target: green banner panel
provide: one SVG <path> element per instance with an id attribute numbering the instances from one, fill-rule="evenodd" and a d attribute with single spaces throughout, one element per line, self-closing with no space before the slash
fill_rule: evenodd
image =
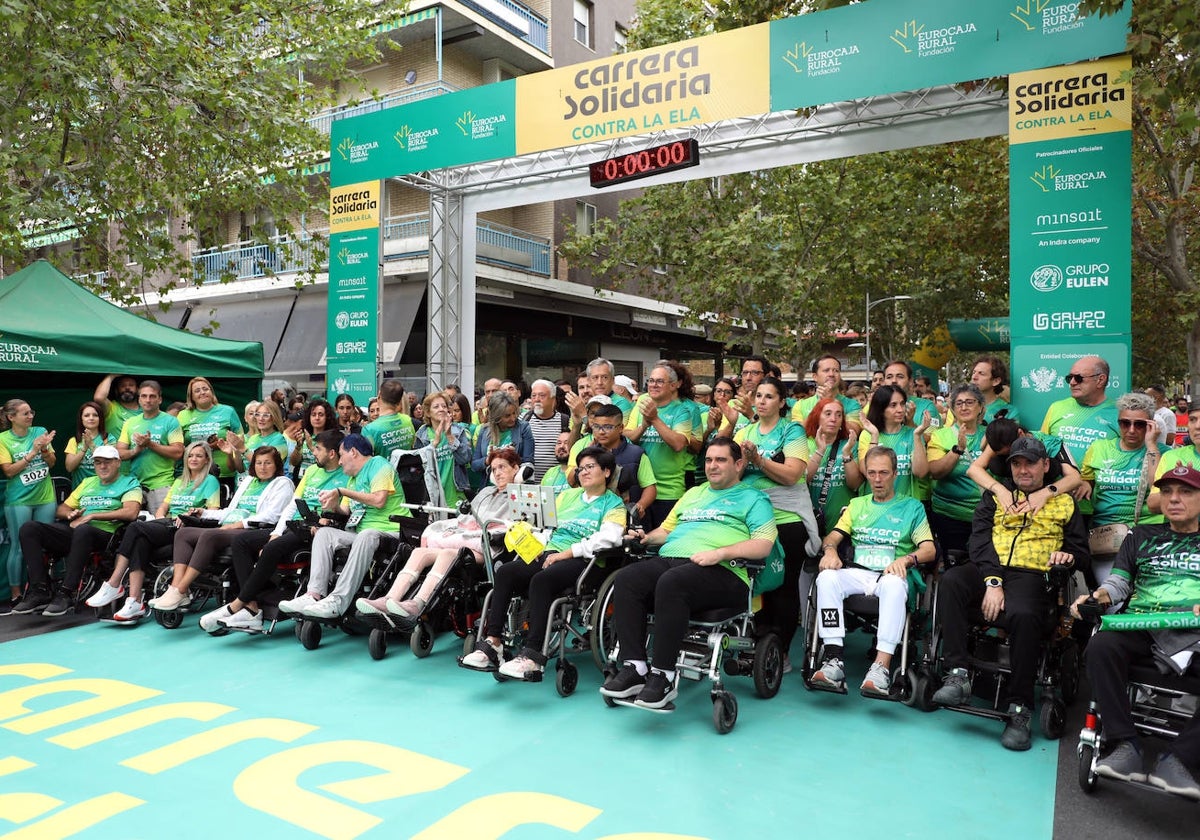
<path id="1" fill-rule="evenodd" d="M 1070 392 L 1064 378 L 1076 360 L 1084 356 L 1096 355 L 1105 359 L 1110 365 L 1111 373 L 1107 391 L 1110 396 L 1117 396 L 1130 389 L 1131 347 L 1127 335 L 1090 340 L 1083 337 L 1069 337 L 1064 335 L 1054 337 L 1053 343 L 1037 341 L 1021 341 L 1015 338 L 1011 352 L 1010 373 L 1013 386 L 1014 401 L 1020 412 L 1022 423 L 1032 429 L 1039 428 L 1049 406 L 1053 402 L 1070 397 Z"/>
<path id="2" fill-rule="evenodd" d="M 774 21 L 771 25 L 771 109 L 785 110 L 995 76 L 1066 63 L 1124 51 L 1130 4 L 1118 15 L 1077 19 L 1078 1 L 1048 0 L 874 0 L 865 3 Z"/>
<path id="3" fill-rule="evenodd" d="M 473 162 L 510 157 L 516 154 L 516 83 L 511 80 L 451 93 L 353 118 L 333 121 L 331 129 L 331 185 L 335 187 L 358 182 L 383 179 L 397 175 Z"/>
<path id="4" fill-rule="evenodd" d="M 380 295 L 379 290 L 379 227 L 331 234 L 329 268 L 327 369 L 326 382 L 331 403 L 339 393 L 350 393 L 358 403 L 363 396 L 368 398 L 376 393 Z"/>

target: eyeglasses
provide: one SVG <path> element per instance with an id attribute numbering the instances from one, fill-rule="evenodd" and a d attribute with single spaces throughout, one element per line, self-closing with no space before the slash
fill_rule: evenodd
<path id="1" fill-rule="evenodd" d="M 1118 418 L 1118 424 L 1121 429 L 1128 429 L 1132 428 L 1141 431 L 1147 429 L 1149 425 L 1149 421 L 1142 419 L 1130 420 L 1132 419 Z"/>
<path id="2" fill-rule="evenodd" d="M 591 428 L 593 432 L 601 432 L 606 433 L 614 431 L 616 428 L 616 426 L 611 424 L 605 424 L 601 425 L 592 425 Z"/>
<path id="3" fill-rule="evenodd" d="M 256 412 L 251 415 L 255 418 L 260 419 L 272 419 L 272 415 L 268 412 Z"/>
<path id="4" fill-rule="evenodd" d="M 647 385 L 664 385 L 668 384 L 669 380 L 667 379 L 661 379 L 651 378 L 647 380 Z"/>
<path id="5" fill-rule="evenodd" d="M 577 472 L 589 472 L 595 469 L 599 469 L 599 465 L 594 462 L 590 462 L 578 465 Z"/>
<path id="6" fill-rule="evenodd" d="M 953 407 L 958 408 L 964 408 L 976 405 L 978 404 L 978 400 L 972 398 L 966 399 L 955 400 L 953 403 Z"/>
<path id="7" fill-rule="evenodd" d="M 1085 375 L 1072 373 L 1063 378 L 1069 384 L 1078 384 L 1088 378 L 1094 378 L 1103 374 L 1091 374 Z"/>
<path id="8" fill-rule="evenodd" d="M 735 392 L 729 388 L 718 388 L 714 390 L 714 394 L 721 395 L 731 395 Z"/>

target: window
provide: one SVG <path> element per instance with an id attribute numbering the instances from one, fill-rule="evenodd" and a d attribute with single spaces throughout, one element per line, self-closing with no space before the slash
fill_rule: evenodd
<path id="1" fill-rule="evenodd" d="M 590 236 L 594 234 L 597 217 L 597 207 L 582 201 L 577 201 L 577 234 L 581 236 Z"/>
<path id="2" fill-rule="evenodd" d="M 614 35 L 614 53 L 619 54 L 625 52 L 627 47 L 627 40 L 628 36 L 625 28 L 618 24 L 615 28 Z"/>
<path id="3" fill-rule="evenodd" d="M 576 41 L 590 48 L 592 47 L 592 38 L 593 4 L 585 0 L 574 0 L 574 37 Z"/>

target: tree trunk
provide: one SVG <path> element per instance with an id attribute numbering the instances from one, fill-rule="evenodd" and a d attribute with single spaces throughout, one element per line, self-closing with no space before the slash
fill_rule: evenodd
<path id="1" fill-rule="evenodd" d="M 1186 338 L 1186 347 L 1189 370 L 1190 396 L 1193 401 L 1200 399 L 1200 314 L 1198 314 L 1193 321 L 1191 328 Z M 1194 401 L 1193 406 L 1198 405 Z"/>

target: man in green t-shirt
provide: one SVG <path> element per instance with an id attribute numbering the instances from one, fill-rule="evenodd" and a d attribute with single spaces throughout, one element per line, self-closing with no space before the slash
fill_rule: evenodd
<path id="1" fill-rule="evenodd" d="M 331 619 L 341 616 L 348 610 L 377 550 L 386 545 L 393 545 L 398 535 L 398 527 L 389 520 L 392 515 L 408 516 L 402 487 L 397 486 L 396 470 L 385 459 L 373 455 L 370 442 L 360 434 L 350 434 L 343 439 L 340 449 L 340 466 L 349 480 L 349 485 L 320 492 L 319 497 L 323 510 L 340 508 L 351 515 L 345 530 L 332 527 L 319 528 L 313 542 L 307 594 L 278 604 L 280 611 L 312 618 Z M 333 591 L 326 594 L 332 574 L 334 556 L 339 548 L 349 548 L 349 554 Z"/>
<path id="2" fill-rule="evenodd" d="M 1075 463 L 1081 464 L 1089 446 L 1097 440 L 1118 437 L 1116 402 L 1106 396 L 1105 390 L 1109 380 L 1109 364 L 1099 356 L 1086 356 L 1076 360 L 1066 378 L 1072 396 L 1052 403 L 1048 408 L 1040 429 L 1044 433 L 1052 434 L 1062 439 Z M 1090 513 L 1090 507 L 1085 506 L 1084 513 Z"/>
<path id="3" fill-rule="evenodd" d="M 381 385 L 379 393 L 379 417 L 362 427 L 361 434 L 371 442 L 374 454 L 387 460 L 394 451 L 412 449 L 415 437 L 415 430 L 411 419 L 408 415 L 401 412 L 405 392 L 403 386 L 398 380 L 388 379 Z"/>
<path id="4" fill-rule="evenodd" d="M 932 430 L 941 426 L 941 416 L 935 403 L 923 397 L 915 395 L 913 373 L 911 365 L 907 361 L 896 359 L 888 362 L 884 369 L 884 384 L 902 387 L 909 398 L 909 405 L 913 407 L 913 412 L 908 423 L 913 426 L 920 426 L 924 416 L 927 412 L 929 416 L 929 423 L 928 428 Z"/>
<path id="5" fill-rule="evenodd" d="M 1001 358 L 991 355 L 982 355 L 976 358 L 971 375 L 971 383 L 978 387 L 984 398 L 984 420 L 989 423 L 1004 409 L 1008 418 L 1019 423 L 1019 413 L 1016 407 L 1001 397 L 1001 393 L 1009 383 L 1007 367 Z"/>
<path id="6" fill-rule="evenodd" d="M 143 413 L 127 420 L 121 430 L 117 445 L 121 459 L 131 461 L 131 473 L 140 482 L 145 493 L 148 510 L 155 511 L 161 506 L 174 479 L 175 462 L 181 458 L 184 450 L 184 436 L 179 421 L 173 416 L 161 411 L 162 389 L 158 382 L 146 379 L 138 388 L 138 402 Z"/>
<path id="7" fill-rule="evenodd" d="M 105 418 L 105 428 L 115 434 L 119 432 L 127 420 L 140 414 L 137 380 L 133 376 L 110 374 L 100 381 L 94 392 L 94 400 L 102 407 Z"/>
<path id="8" fill-rule="evenodd" d="M 790 419 L 802 425 L 806 422 L 808 415 L 821 400 L 827 398 L 836 398 L 842 405 L 845 419 L 852 432 L 861 431 L 861 419 L 862 407 L 857 400 L 847 396 L 842 391 L 841 359 L 831 354 L 826 354 L 814 361 L 811 369 L 816 386 L 816 392 L 812 395 L 798 400 L 792 410 Z"/>
<path id="9" fill-rule="evenodd" d="M 893 449 L 875 446 L 868 450 L 863 459 L 863 467 L 872 495 L 853 498 L 834 527 L 822 542 L 823 555 L 816 581 L 819 635 L 823 646 L 822 665 L 811 677 L 812 684 L 839 691 L 845 687 L 843 656 L 845 629 L 843 602 L 850 595 L 874 596 L 879 600 L 877 645 L 874 659 L 859 690 L 867 694 L 888 696 L 891 689 L 891 662 L 902 637 L 907 611 L 909 570 L 935 559 L 935 546 L 923 504 L 910 496 L 895 493 L 897 458 Z M 848 538 L 855 549 L 849 564 L 842 562 L 838 547 Z"/>
<path id="10" fill-rule="evenodd" d="M 30 584 L 25 596 L 13 609 L 14 614 L 26 614 L 40 611 L 47 617 L 62 616 L 72 608 L 85 565 L 93 551 L 105 548 L 119 524 L 135 520 L 141 508 L 142 492 L 136 478 L 120 475 L 120 456 L 115 447 L 104 445 L 96 448 L 94 454 L 96 475 L 87 477 L 57 509 L 58 521 L 51 523 L 31 521 L 22 526 L 19 537 L 27 567 Z M 43 556 L 45 552 L 54 557 L 66 556 L 66 573 L 57 591 L 52 596 L 50 579 Z"/>
<path id="11" fill-rule="evenodd" d="M 1131 663 L 1156 660 L 1161 669 L 1166 663 L 1176 674 L 1195 668 L 1195 646 L 1200 640 L 1200 631 L 1102 631 L 1092 636 L 1087 649 L 1087 669 L 1097 706 L 1103 720 L 1105 740 L 1115 745 L 1111 752 L 1097 763 L 1095 774 L 1120 780 L 1144 781 L 1169 792 L 1200 801 L 1200 718 L 1195 713 L 1159 758 L 1147 778 L 1141 741 L 1131 715 L 1128 682 Z M 1123 543 L 1111 573 L 1091 595 L 1102 607 L 1128 600 L 1126 611 L 1134 614 L 1189 613 L 1200 617 L 1200 567 L 1195 559 L 1200 555 L 1200 469 L 1181 463 L 1156 480 L 1166 524 L 1137 525 Z M 1071 609 L 1078 618 L 1078 606 L 1090 596 L 1081 595 Z"/>
<path id="12" fill-rule="evenodd" d="M 614 624 L 624 663 L 622 669 L 604 683 L 600 694 L 611 699 L 634 699 L 634 706 L 663 711 L 677 694 L 675 666 L 692 613 L 721 608 L 744 608 L 748 603 L 749 579 L 745 569 L 730 566 L 734 559 L 764 559 L 774 554 L 780 556 L 773 508 L 767 495 L 739 480 L 746 463 L 740 446 L 726 436 L 712 439 L 705 454 L 706 483 L 688 490 L 659 527 L 640 536 L 643 544 L 660 547 L 658 554 L 621 569 L 613 581 Z M 654 654 L 652 663 L 647 662 L 646 642 L 649 612 L 654 614 Z"/>
<path id="13" fill-rule="evenodd" d="M 647 394 L 641 396 L 633 410 L 627 414 L 624 434 L 631 442 L 640 445 L 649 459 L 656 480 L 657 496 L 645 515 L 646 526 L 653 529 L 663 522 L 675 501 L 683 495 L 685 488 L 684 474 L 689 453 L 688 448 L 694 433 L 692 408 L 678 398 L 680 380 L 677 371 L 663 359 L 652 370 L 647 382 Z"/>
<path id="14" fill-rule="evenodd" d="M 1177 447 L 1163 454 L 1156 468 L 1155 479 L 1159 479 L 1168 472 L 1181 465 L 1190 466 L 1200 470 L 1200 405 L 1188 410 L 1186 428 L 1192 444 Z M 1149 508 L 1154 514 L 1162 513 L 1161 492 L 1156 487 L 1151 489 L 1146 501 Z"/>

